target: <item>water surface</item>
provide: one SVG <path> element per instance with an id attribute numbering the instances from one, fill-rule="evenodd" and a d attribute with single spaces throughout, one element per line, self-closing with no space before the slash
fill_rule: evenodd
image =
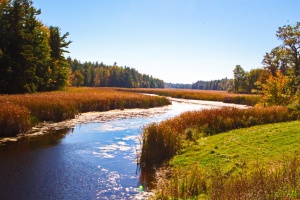
<path id="1" fill-rule="evenodd" d="M 166 107 L 143 110 L 139 109 L 98 113 L 86 113 L 75 119 L 60 123 L 44 124 L 39 127 L 34 128 L 31 135 L 12 139 L 7 138 L 0 141 L 0 199 L 145 199 L 152 194 L 146 191 L 149 181 L 146 174 L 141 174 L 136 162 L 140 149 L 140 136 L 143 126 L 153 122 L 157 122 L 180 114 L 186 111 L 225 106 L 234 106 L 230 104 L 215 102 L 173 99 L 172 105 Z M 138 188 L 143 185 L 143 192 Z"/>

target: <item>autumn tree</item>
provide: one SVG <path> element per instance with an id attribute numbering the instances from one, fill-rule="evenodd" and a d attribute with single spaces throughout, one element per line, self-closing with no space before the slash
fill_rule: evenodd
<path id="1" fill-rule="evenodd" d="M 283 43 L 279 46 L 272 49 L 270 53 L 266 53 L 262 62 L 265 69 L 271 74 L 270 79 L 275 77 L 279 75 L 278 70 L 280 70 L 280 75 L 284 75 L 286 81 L 285 90 L 285 94 L 288 95 L 292 94 L 295 95 L 299 89 L 300 69 L 300 22 L 297 22 L 295 26 L 287 25 L 278 28 L 276 35 Z"/>
<path id="2" fill-rule="evenodd" d="M 286 91 L 287 87 L 288 80 L 287 76 L 283 75 L 280 70 L 277 70 L 275 76 L 271 73 L 268 79 L 267 79 L 265 84 L 262 84 L 263 101 L 265 105 L 286 105 L 291 97 Z"/>
<path id="3" fill-rule="evenodd" d="M 138 87 L 145 87 L 164 88 L 164 81 L 145 74 L 142 74 L 133 68 L 127 67 L 128 66 L 123 67 L 117 66 L 116 61 L 113 66 L 109 66 L 102 63 L 99 64 L 98 62 L 94 63 L 90 62 L 81 63 L 75 59 L 73 60 L 69 57 L 67 60 L 72 71 L 72 85 L 77 86 L 89 86 L 112 87 L 125 87 L 129 88 Z M 79 71 L 83 78 L 83 83 L 78 84 L 75 80 L 78 80 L 74 77 L 78 77 Z"/>
<path id="4" fill-rule="evenodd" d="M 82 73 L 78 70 L 76 70 L 72 75 L 72 85 L 75 86 L 79 87 L 80 86 L 84 84 L 84 77 Z"/>

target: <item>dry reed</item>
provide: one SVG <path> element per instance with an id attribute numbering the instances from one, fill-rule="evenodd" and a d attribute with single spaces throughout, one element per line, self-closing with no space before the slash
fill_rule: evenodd
<path id="1" fill-rule="evenodd" d="M 148 108 L 167 105 L 171 102 L 165 98 L 154 96 L 148 96 L 135 93 L 116 91 L 115 89 L 107 88 L 70 88 L 66 91 L 61 91 L 32 94 L 18 95 L 0 95 L 0 108 L 1 112 L 0 116 L 0 129 L 1 131 L 0 136 L 5 136 L 9 135 L 12 136 L 21 133 L 26 133 L 30 127 L 41 121 L 61 121 L 73 118 L 80 113 L 92 111 L 106 111 L 114 109 L 137 108 Z M 26 118 L 24 117 L 11 123 L 9 116 L 13 115 L 16 116 L 24 116 L 26 112 Z M 7 106 L 7 101 L 10 106 Z"/>
<path id="2" fill-rule="evenodd" d="M 141 92 L 155 94 L 163 96 L 167 96 L 171 97 L 176 98 L 190 99 L 199 100 L 218 101 L 226 103 L 232 103 L 245 105 L 252 106 L 256 105 L 260 100 L 260 95 L 240 94 L 229 93 L 225 91 L 209 90 L 202 90 L 180 89 L 150 89 L 141 88 L 135 89 L 137 88 L 133 89 L 121 89 L 127 91 Z"/>
<path id="3" fill-rule="evenodd" d="M 229 175 L 225 173 L 221 166 L 213 166 L 210 171 L 204 171 L 196 167 L 191 167 L 190 171 L 173 170 L 170 177 L 165 177 L 157 184 L 156 199 L 238 199 L 300 199 L 300 158 L 297 152 L 294 155 L 284 159 L 278 167 L 270 166 L 262 166 L 259 163 L 252 168 L 246 168 L 238 175 Z"/>
<path id="4" fill-rule="evenodd" d="M 25 133 L 30 130 L 31 126 L 30 125 L 30 112 L 26 107 L 14 104 L 10 102 L 1 102 L 0 105 L 0 135 L 5 136 L 10 136 L 15 135 L 21 133 Z"/>

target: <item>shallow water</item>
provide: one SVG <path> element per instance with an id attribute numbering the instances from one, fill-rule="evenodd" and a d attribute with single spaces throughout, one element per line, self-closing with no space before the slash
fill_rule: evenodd
<path id="1" fill-rule="evenodd" d="M 142 127 L 153 122 L 158 122 L 177 115 L 185 111 L 234 105 L 214 102 L 173 99 L 172 105 L 166 107 L 143 110 L 138 109 L 119 111 L 112 111 L 101 113 L 89 113 L 83 114 L 75 119 L 60 123 L 46 124 L 34 128 L 30 136 L 24 136 L 16 138 L 5 138 L 0 141 L 0 199 L 146 199 L 151 193 L 146 191 L 150 181 L 146 174 L 142 173 L 137 166 L 136 162 L 140 149 L 140 142 L 139 138 L 142 131 Z"/>

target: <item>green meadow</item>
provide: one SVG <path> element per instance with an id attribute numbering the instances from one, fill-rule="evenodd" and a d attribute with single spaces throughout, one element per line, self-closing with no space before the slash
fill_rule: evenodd
<path id="1" fill-rule="evenodd" d="M 300 148 L 300 121 L 291 121 L 279 123 L 255 126 L 233 130 L 210 136 L 204 136 L 194 141 L 186 140 L 177 155 L 173 157 L 169 163 L 171 170 L 171 176 L 160 179 L 160 185 L 156 192 L 156 199 L 260 199 L 299 199 L 300 195 L 300 158 L 298 152 Z"/>
<path id="2" fill-rule="evenodd" d="M 208 169 L 213 165 L 221 165 L 224 170 L 232 173 L 239 172 L 245 165 L 254 166 L 258 163 L 266 165 L 273 165 L 275 166 L 282 161 L 284 156 L 290 155 L 300 149 L 300 121 L 290 121 L 292 122 L 287 122 L 263 125 L 246 128 L 238 129 L 211 136 L 202 137 L 194 142 L 186 141 L 182 150 L 172 160 L 170 164 L 175 167 L 189 168 L 190 166 L 195 164 L 200 167 Z"/>

